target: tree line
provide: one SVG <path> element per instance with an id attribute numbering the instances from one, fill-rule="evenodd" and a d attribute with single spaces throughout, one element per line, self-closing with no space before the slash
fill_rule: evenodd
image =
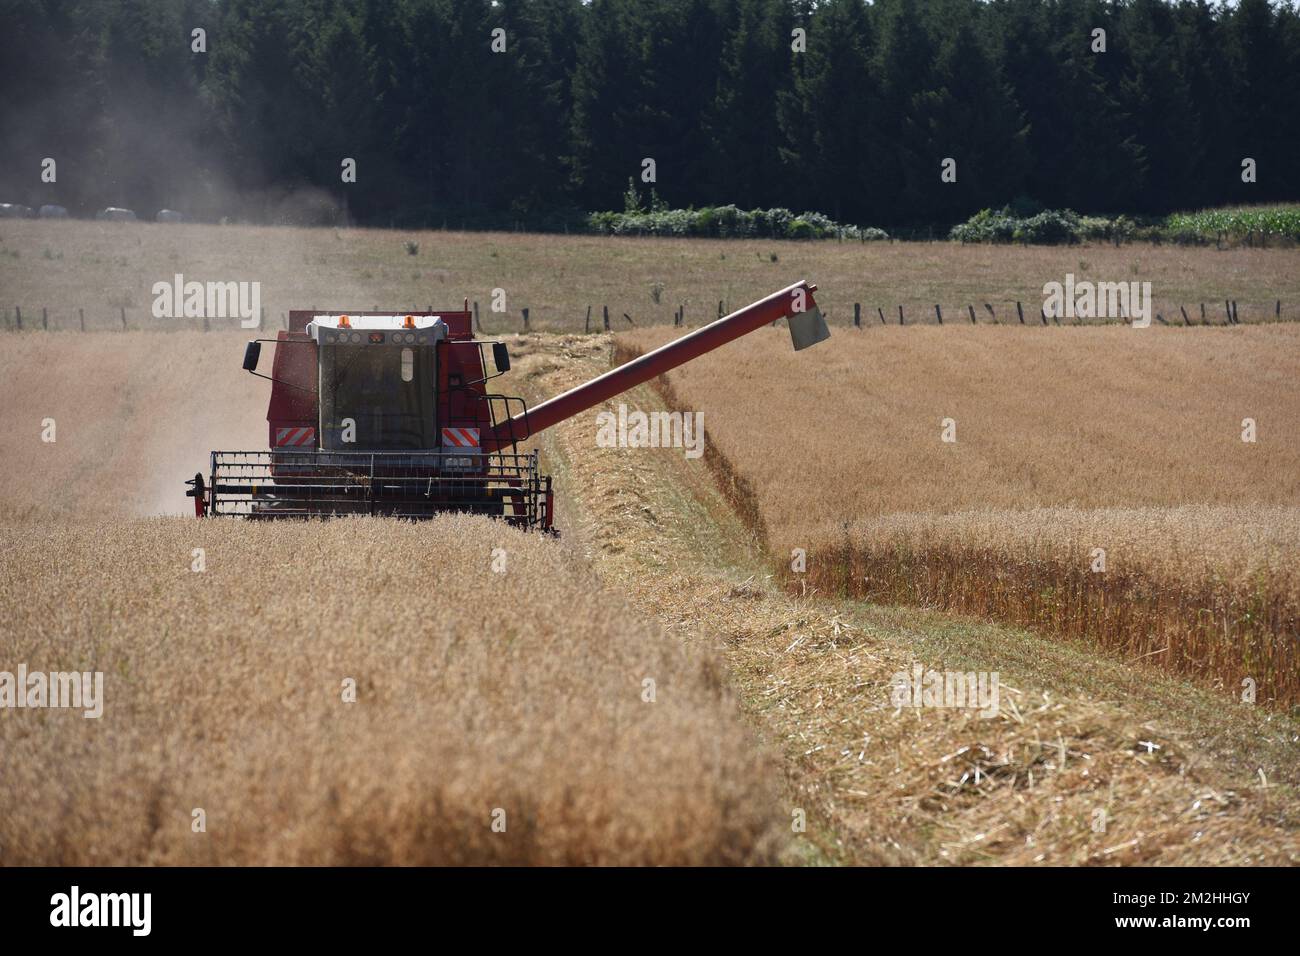
<path id="1" fill-rule="evenodd" d="M 1182 0 L 589 0 L 0 0 L 0 202 L 57 202 L 83 213 L 108 205 L 179 209 L 196 218 L 345 219 L 372 225 L 554 228 L 582 221 L 582 210 L 623 209 L 630 179 L 645 201 L 673 207 L 720 205 L 818 210 L 841 222 L 883 226 L 948 225 L 1015 199 L 1090 213 L 1159 213 L 1221 204 L 1299 199 L 1295 169 L 1300 150 L 1300 15 L 1291 3 L 1243 0 L 1232 6 Z M 54 182 L 41 179 L 46 158 L 57 161 Z M 1242 181 L 1245 160 L 1253 160 L 1255 182 Z M 355 182 L 345 182 L 345 158 L 355 162 Z"/>

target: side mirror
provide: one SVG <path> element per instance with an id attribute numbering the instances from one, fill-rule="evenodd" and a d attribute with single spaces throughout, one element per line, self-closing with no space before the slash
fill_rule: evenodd
<path id="1" fill-rule="evenodd" d="M 252 372 L 256 370 L 260 356 L 261 343 L 258 341 L 251 341 L 247 343 L 243 361 L 243 369 Z"/>
<path id="2" fill-rule="evenodd" d="M 510 358 L 508 353 L 507 346 L 502 342 L 493 343 L 493 359 L 498 372 L 503 373 L 510 370 Z"/>

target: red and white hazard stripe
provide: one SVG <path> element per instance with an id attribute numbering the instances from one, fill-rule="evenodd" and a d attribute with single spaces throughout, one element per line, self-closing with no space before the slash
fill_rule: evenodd
<path id="1" fill-rule="evenodd" d="M 287 427 L 285 428 L 277 428 L 275 441 L 276 447 L 315 445 L 315 427 Z"/>
<path id="2" fill-rule="evenodd" d="M 475 448 L 479 446 L 479 429 L 464 427 L 456 428 L 442 428 L 442 445 L 447 446 L 469 448 Z"/>

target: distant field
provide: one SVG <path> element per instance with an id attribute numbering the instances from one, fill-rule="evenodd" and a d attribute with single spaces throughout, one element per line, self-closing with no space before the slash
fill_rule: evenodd
<path id="1" fill-rule="evenodd" d="M 793 547 L 808 550 L 807 585 L 897 603 L 914 603 L 979 613 L 1086 639 L 1232 687 L 1252 675 L 1265 696 L 1300 701 L 1300 392 L 1300 326 L 1242 329 L 878 329 L 842 332 L 814 351 L 791 353 L 784 332 L 761 333 L 671 373 L 666 383 L 682 408 L 704 410 L 709 443 L 738 501 L 784 568 Z M 671 333 L 655 330 L 620 336 L 626 350 L 650 349 Z M 1245 418 L 1256 422 L 1257 442 L 1241 441 Z M 1092 570 L 1097 548 L 1105 549 L 1105 571 Z M 947 419 L 956 442 L 942 441 Z"/>
<path id="2" fill-rule="evenodd" d="M 492 233 L 6 220 L 0 223 L 0 310 L 6 327 L 13 327 L 15 306 L 22 308 L 25 328 L 39 326 L 43 308 L 52 327 L 77 329 L 82 308 L 89 328 L 120 329 L 120 309 L 132 327 L 194 327 L 195 322 L 151 318 L 152 284 L 179 274 L 197 281 L 259 281 L 268 324 L 275 326 L 289 309 L 447 308 L 477 300 L 486 331 L 518 330 L 525 306 L 535 329 L 583 329 L 588 305 L 596 327 L 607 304 L 614 328 L 628 329 L 625 313 L 638 325 L 671 323 L 674 311 L 683 304 L 688 325 L 716 317 L 719 300 L 732 310 L 803 277 L 820 285 L 819 300 L 833 323 L 850 323 L 855 301 L 863 305 L 863 322 L 879 325 L 878 308 L 892 325 L 902 304 L 907 323 L 934 323 L 937 303 L 947 324 L 969 324 L 968 306 L 974 306 L 979 323 L 1016 321 L 1015 301 L 1022 302 L 1028 322 L 1037 321 L 1045 282 L 1064 282 L 1067 273 L 1094 281 L 1149 281 L 1155 308 L 1169 322 L 1181 322 L 1180 304 L 1198 324 L 1202 302 L 1209 322 L 1224 322 L 1224 299 L 1237 300 L 1241 322 L 1271 320 L 1280 299 L 1283 318 L 1300 319 L 1300 249 L 1270 249 L 1087 245 L 1070 247 L 966 246 L 947 242 L 881 243 L 632 238 Z M 506 314 L 490 312 L 493 289 L 504 289 Z M 408 254 L 407 243 L 418 243 L 418 255 Z"/>
<path id="3" fill-rule="evenodd" d="M 85 525 L 32 523 L 0 526 L 0 669 L 103 671 L 103 715 L 95 720 L 73 711 L 5 711 L 0 720 L 0 863 L 12 865 L 273 864 L 724 864 L 770 862 L 790 811 L 777 800 L 711 655 L 689 650 L 601 589 L 560 544 L 482 519 L 449 516 L 425 525 L 366 519 L 268 525 L 187 519 L 147 519 Z M 191 571 L 195 547 L 205 549 L 206 571 Z M 206 833 L 192 831 L 194 809 L 206 813 Z M 492 570 L 497 547 L 507 556 L 501 574 Z M 657 684 L 654 702 L 643 700 L 647 678 Z M 343 700 L 347 679 L 355 682 L 356 702 Z"/>

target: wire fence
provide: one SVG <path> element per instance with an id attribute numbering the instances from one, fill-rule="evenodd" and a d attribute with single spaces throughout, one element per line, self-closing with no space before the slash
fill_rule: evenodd
<path id="1" fill-rule="evenodd" d="M 830 324 L 862 329 L 877 325 L 1112 325 L 1133 323 L 1133 316 L 1069 317 L 1049 314 L 1041 304 L 1018 301 L 982 302 L 947 307 L 937 302 L 930 309 L 916 306 L 852 303 L 851 312 L 824 307 L 822 313 Z M 31 331 L 117 332 L 126 331 L 215 331 L 240 329 L 270 331 L 288 328 L 288 312 L 260 309 L 260 325 L 245 328 L 239 318 L 155 317 L 149 310 L 120 307 L 61 309 L 15 305 L 3 313 L 4 328 L 10 332 Z M 511 312 L 480 312 L 479 303 L 472 303 L 474 329 L 481 334 L 544 331 L 591 333 L 670 324 L 659 315 L 635 317 L 631 307 L 588 304 L 583 315 L 569 313 L 537 316 L 530 306 Z M 1166 312 L 1152 311 L 1151 323 L 1167 326 L 1225 326 L 1296 321 L 1279 299 L 1268 302 L 1250 302 L 1243 309 L 1235 298 L 1226 297 L 1220 301 L 1180 304 Z M 704 306 L 681 303 L 672 310 L 671 326 L 696 327 L 726 315 L 731 307 L 724 299 Z M 423 311 L 436 311 L 430 304 Z M 417 305 L 409 311 L 422 311 Z"/>

